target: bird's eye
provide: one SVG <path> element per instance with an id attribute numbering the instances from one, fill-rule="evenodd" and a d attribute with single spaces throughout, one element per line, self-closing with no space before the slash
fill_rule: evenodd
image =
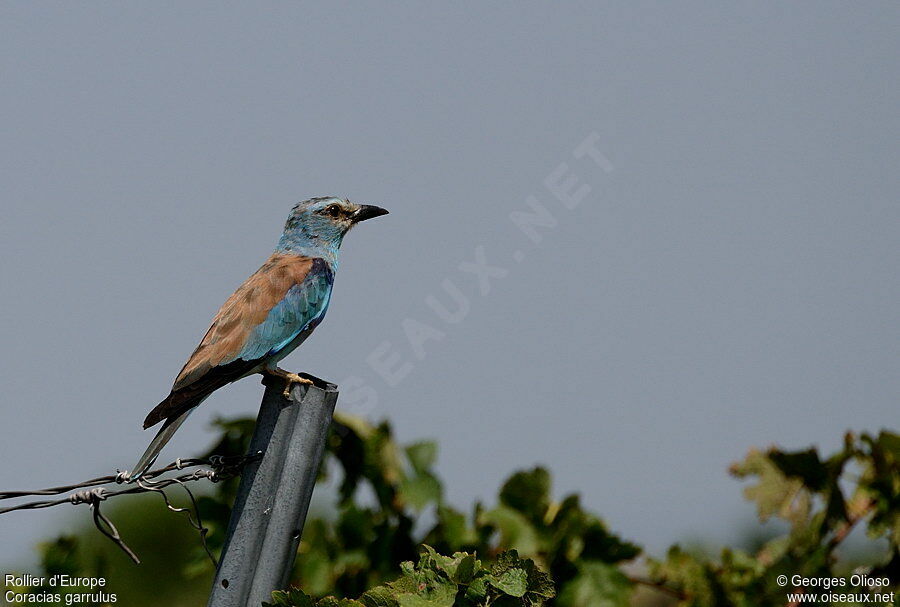
<path id="1" fill-rule="evenodd" d="M 341 210 L 340 206 L 336 204 L 332 204 L 325 208 L 325 213 L 330 216 L 336 217 L 340 214 Z"/>

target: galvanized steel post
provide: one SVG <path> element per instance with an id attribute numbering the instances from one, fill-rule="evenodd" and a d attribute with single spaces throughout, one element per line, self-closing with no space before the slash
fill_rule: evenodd
<path id="1" fill-rule="evenodd" d="M 338 393 L 337 386 L 304 374 L 315 383 L 311 385 L 294 385 L 288 399 L 283 396 L 284 383 L 278 379 L 264 378 L 266 387 L 249 453 L 261 453 L 261 457 L 244 467 L 224 546 L 207 607 L 260 607 L 263 601 L 269 601 L 273 590 L 282 589 L 288 582 L 323 453 Z"/>

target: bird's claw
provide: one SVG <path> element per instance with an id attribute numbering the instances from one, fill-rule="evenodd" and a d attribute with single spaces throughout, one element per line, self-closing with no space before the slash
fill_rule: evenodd
<path id="1" fill-rule="evenodd" d="M 285 378 L 285 387 L 283 391 L 283 395 L 286 399 L 290 397 L 291 390 L 294 384 L 312 385 L 313 381 L 290 372 Z"/>
<path id="2" fill-rule="evenodd" d="M 282 394 L 286 398 L 290 397 L 291 390 L 294 384 L 311 385 L 315 382 L 311 380 L 294 373 L 289 372 L 279 368 L 274 369 L 267 369 L 266 374 L 271 376 L 280 378 L 285 381 L 285 386 Z"/>

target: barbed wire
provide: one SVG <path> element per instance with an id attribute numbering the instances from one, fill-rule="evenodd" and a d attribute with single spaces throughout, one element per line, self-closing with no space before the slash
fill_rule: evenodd
<path id="1" fill-rule="evenodd" d="M 65 504 L 79 505 L 88 503 L 93 513 L 92 519 L 98 530 L 123 550 L 136 565 L 140 563 L 138 556 L 126 545 L 112 521 L 101 512 L 100 504 L 107 499 L 123 495 L 146 493 L 157 493 L 161 495 L 167 508 L 173 512 L 186 514 L 189 524 L 198 531 L 203 548 L 216 567 L 217 562 L 206 542 L 207 528 L 203 525 L 196 498 L 187 483 L 206 479 L 214 484 L 237 476 L 246 464 L 261 458 L 262 452 L 245 456 L 221 456 L 215 455 L 205 459 L 195 458 L 178 459 L 168 465 L 148 472 L 135 481 L 130 481 L 128 471 L 119 471 L 114 475 L 99 477 L 76 483 L 37 490 L 11 491 L 0 491 L 0 500 L 13 499 L 31 496 L 48 496 L 70 493 L 64 497 L 53 499 L 28 502 L 0 509 L 0 515 L 15 511 L 40 509 Z M 189 508 L 176 507 L 171 502 L 165 489 L 176 485 L 181 486 L 192 504 Z M 199 468 L 191 472 L 174 476 L 162 477 L 167 473 L 188 468 Z M 102 486 L 111 484 L 121 485 L 130 484 L 127 488 L 115 490 Z"/>

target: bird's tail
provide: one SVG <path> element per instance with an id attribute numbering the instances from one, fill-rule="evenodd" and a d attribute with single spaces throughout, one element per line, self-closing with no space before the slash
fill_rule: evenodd
<path id="1" fill-rule="evenodd" d="M 196 405 L 172 417 L 168 418 L 152 440 L 143 454 L 133 468 L 128 478 L 128 482 L 133 482 L 139 479 L 153 464 L 164 446 L 171 438 L 180 426 L 196 407 Z"/>

